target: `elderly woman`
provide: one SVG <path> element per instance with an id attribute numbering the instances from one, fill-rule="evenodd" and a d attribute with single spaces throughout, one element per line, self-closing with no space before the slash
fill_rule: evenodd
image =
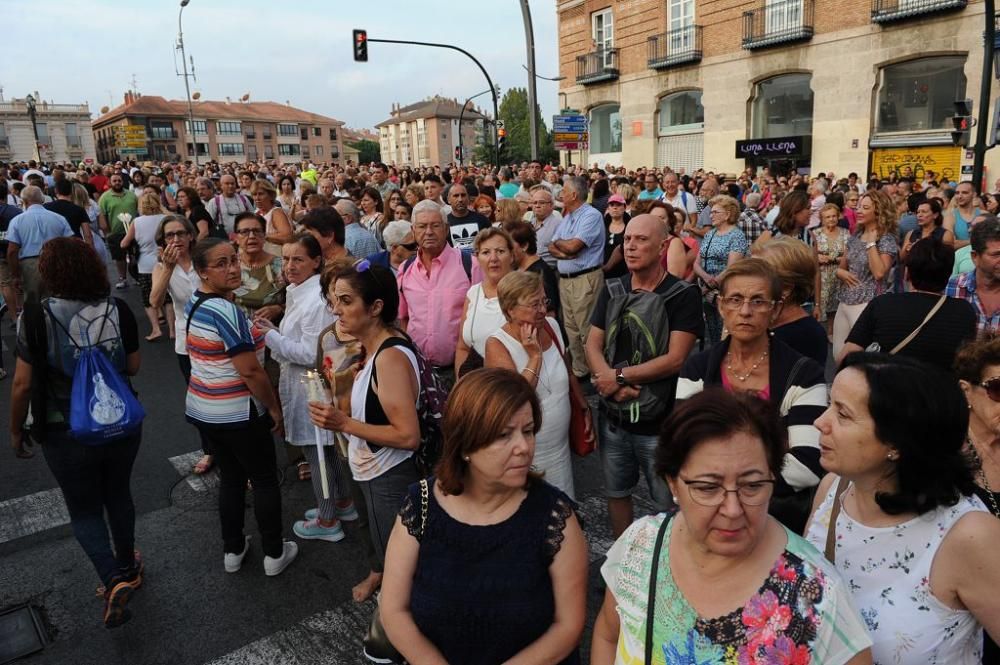
<path id="1" fill-rule="evenodd" d="M 690 356 L 683 365 L 677 387 L 677 400 L 685 400 L 709 386 L 720 386 L 730 392 L 750 392 L 775 405 L 788 428 L 789 450 L 771 502 L 772 514 L 794 531 L 801 533 L 808 513 L 811 488 L 816 486 L 823 474 L 818 462 L 819 433 L 812 424 L 827 406 L 827 393 L 823 367 L 768 333 L 780 314 L 783 283 L 769 264 L 757 257 L 740 261 L 719 276 L 720 295 L 717 306 L 730 333 L 728 338 L 709 350 Z"/>
<path id="2" fill-rule="evenodd" d="M 548 482 L 574 498 L 574 487 L 570 450 L 568 444 L 570 413 L 568 372 L 563 353 L 561 331 L 556 320 L 547 317 L 548 304 L 539 274 L 526 272 L 513 272 L 501 279 L 498 288 L 498 297 L 501 310 L 507 322 L 487 339 L 484 366 L 510 369 L 522 375 L 536 391 L 543 416 L 542 426 L 536 434 L 536 447 L 533 468 L 542 474 Z"/>
<path id="3" fill-rule="evenodd" d="M 711 198 L 709 203 L 712 227 L 701 240 L 698 259 L 694 266 L 694 271 L 700 281 L 703 294 L 704 311 L 706 324 L 705 342 L 711 346 L 720 342 L 722 331 L 722 322 L 716 302 L 719 295 L 718 277 L 725 269 L 746 256 L 750 252 L 746 237 L 737 225 L 739 214 L 739 203 L 729 195 L 719 195 Z"/>
<path id="4" fill-rule="evenodd" d="M 424 187 L 421 183 L 415 183 L 413 184 L 407 185 L 403 193 L 403 200 L 412 207 L 414 206 L 425 198 Z"/>
<path id="5" fill-rule="evenodd" d="M 585 620 L 587 576 L 587 546 L 571 500 L 530 472 L 543 415 L 535 392 L 525 379 L 508 370 L 492 368 L 471 373 L 454 386 L 443 422 L 444 450 L 436 475 L 409 488 L 391 537 L 381 600 L 381 615 L 389 637 L 409 663 L 476 663 L 480 665 L 507 663 L 580 663 L 577 651 Z"/>
<path id="6" fill-rule="evenodd" d="M 1000 568 L 996 564 L 996 552 L 1000 550 L 1000 523 L 973 494 L 975 486 L 964 448 L 968 434 L 970 406 L 952 376 L 905 356 L 857 353 L 846 357 L 833 383 L 830 408 L 815 422 L 821 432 L 821 465 L 830 473 L 819 486 L 806 538 L 837 564 L 874 642 L 872 651 L 875 662 L 920 665 L 929 663 L 980 664 L 983 629 L 995 640 L 1000 634 L 997 592 L 1000 587 Z M 969 385 L 967 395 L 989 399 L 986 387 Z"/>
<path id="7" fill-rule="evenodd" d="M 159 320 L 164 314 L 162 307 L 153 307 L 150 302 L 150 296 L 152 285 L 152 274 L 157 261 L 158 249 L 155 238 L 160 222 L 164 217 L 158 194 L 146 193 L 139 196 L 138 209 L 140 215 L 129 226 L 125 236 L 121 241 L 121 248 L 126 249 L 134 242 L 138 247 L 138 269 L 137 280 L 140 286 L 143 306 L 151 327 L 151 333 L 144 338 L 149 342 L 158 341 L 162 336 Z M 172 340 L 175 336 L 173 318 L 167 317 L 169 335 Z"/>
<path id="8" fill-rule="evenodd" d="M 751 395 L 713 389 L 677 406 L 664 424 L 657 450 L 656 469 L 668 484 L 680 510 L 639 519 L 611 547 L 601 571 L 607 585 L 604 603 L 596 620 L 591 653 L 592 665 L 620 663 L 826 663 L 871 664 L 870 642 L 861 619 L 850 604 L 850 590 L 827 560 L 797 535 L 768 515 L 768 504 L 788 453 L 785 432 L 774 408 Z"/>
<path id="9" fill-rule="evenodd" d="M 799 353 L 816 361 L 821 367 L 825 367 L 828 354 L 828 341 L 826 329 L 802 307 L 812 298 L 816 281 L 816 266 L 814 254 L 804 242 L 785 236 L 772 240 L 759 251 L 757 257 L 768 263 L 777 274 L 782 284 L 781 309 L 772 327 L 772 334 Z"/>
<path id="10" fill-rule="evenodd" d="M 497 222 L 496 216 L 497 206 L 497 201 L 481 193 L 472 203 L 470 207 L 475 211 L 487 218 L 492 225 Z"/>
<path id="11" fill-rule="evenodd" d="M 293 237 L 292 223 L 288 215 L 277 202 L 277 193 L 275 188 L 269 181 L 262 179 L 254 179 L 250 188 L 256 207 L 256 212 L 264 218 L 266 223 L 266 233 L 264 247 L 266 252 L 281 256 L 281 245 L 291 241 Z"/>
<path id="12" fill-rule="evenodd" d="M 812 244 L 816 263 L 818 267 L 816 271 L 815 301 L 813 311 L 814 318 L 820 322 L 831 322 L 826 324 L 828 330 L 833 319 L 829 315 L 837 310 L 837 289 L 838 281 L 836 275 L 841 259 L 845 252 L 849 234 L 848 230 L 839 225 L 841 209 L 832 203 L 827 203 L 820 210 L 820 226 L 812 231 Z"/>
<path id="13" fill-rule="evenodd" d="M 237 241 L 242 280 L 239 288 L 234 291 L 235 301 L 247 315 L 255 318 L 259 315 L 274 321 L 280 314 L 284 307 L 278 303 L 280 293 L 284 286 L 284 279 L 281 272 L 281 257 L 271 254 L 264 249 L 266 232 L 266 221 L 257 213 L 245 212 L 237 215 L 234 224 L 234 231 Z"/>
<path id="14" fill-rule="evenodd" d="M 405 261 L 416 254 L 417 246 L 413 235 L 411 222 L 402 220 L 395 220 L 387 224 L 383 231 L 383 236 L 387 249 L 368 257 L 373 265 L 379 265 L 391 269 L 395 277 Z"/>
<path id="15" fill-rule="evenodd" d="M 560 303 L 558 274 L 543 260 L 537 254 L 537 236 L 534 228 L 527 222 L 518 221 L 506 224 L 503 228 L 510 234 L 514 244 L 514 266 L 516 270 L 535 273 L 540 276 L 548 303 L 547 316 L 559 320 Z"/>
<path id="16" fill-rule="evenodd" d="M 858 225 L 856 233 L 848 239 L 845 253 L 842 257 L 836 275 L 840 282 L 837 295 L 839 303 L 833 326 L 833 353 L 835 358 L 841 358 L 844 345 L 852 327 L 869 302 L 877 296 L 887 292 L 891 282 L 891 270 L 899 252 L 896 236 L 897 220 L 891 199 L 882 191 L 869 191 L 862 197 L 857 211 Z"/>
<path id="17" fill-rule="evenodd" d="M 460 332 L 455 357 L 456 379 L 462 377 L 466 372 L 482 367 L 487 339 L 507 322 L 498 302 L 497 290 L 499 281 L 513 270 L 514 252 L 514 243 L 507 231 L 494 227 L 480 231 L 474 239 L 473 248 L 482 273 L 482 282 L 472 285 L 468 290 L 459 327 Z"/>
<path id="18" fill-rule="evenodd" d="M 496 209 L 494 217 L 489 220 L 496 225 L 501 227 L 505 224 L 523 220 L 524 213 L 521 204 L 515 200 L 511 199 L 502 199 L 496 203 Z"/>

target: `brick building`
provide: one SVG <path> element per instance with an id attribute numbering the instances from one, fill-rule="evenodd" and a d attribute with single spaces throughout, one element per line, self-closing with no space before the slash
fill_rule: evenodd
<path id="1" fill-rule="evenodd" d="M 390 117 L 374 126 L 379 133 L 381 159 L 388 164 L 422 166 L 446 164 L 455 161 L 456 149 L 459 145 L 459 122 L 461 118 L 464 159 L 470 158 L 474 147 L 483 140 L 482 122 L 486 120 L 483 114 L 469 105 L 463 114 L 461 103 L 453 99 L 436 96 L 407 106 L 393 105 Z"/>
<path id="2" fill-rule="evenodd" d="M 8 101 L 0 101 L 0 161 L 28 161 L 34 159 L 50 162 L 78 162 L 95 159 L 96 153 L 88 104 L 59 104 L 41 99 L 36 91 L 32 96 L 35 101 L 35 128 L 32 127 L 27 98 L 15 98 Z M 34 140 L 37 131 L 37 146 Z"/>
<path id="3" fill-rule="evenodd" d="M 125 94 L 124 103 L 101 116 L 93 124 L 99 161 L 106 162 L 126 157 L 176 161 L 193 160 L 195 142 L 200 161 L 275 161 L 287 163 L 309 160 L 316 162 L 333 162 L 345 159 L 342 132 L 344 122 L 275 102 L 194 101 L 194 139 L 189 124 L 187 102 L 149 95 L 143 96 L 129 92 Z M 115 128 L 127 125 L 142 127 L 145 140 L 139 140 L 140 148 L 126 146 L 120 139 L 121 131 Z"/>
<path id="4" fill-rule="evenodd" d="M 908 166 L 918 173 L 928 169 L 957 180 L 972 156 L 951 145 L 953 101 L 977 96 L 982 64 L 983 2 L 975 0 L 616 0 L 557 0 L 562 106 L 583 111 L 590 120 L 589 153 L 568 155 L 578 162 L 636 166 L 664 166 L 734 172 L 752 164 L 835 172 L 884 172 Z M 987 153 L 988 177 L 995 177 L 1000 166 L 1000 153 Z"/>

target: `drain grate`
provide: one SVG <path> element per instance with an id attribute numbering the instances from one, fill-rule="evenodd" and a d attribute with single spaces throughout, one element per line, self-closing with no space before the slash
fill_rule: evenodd
<path id="1" fill-rule="evenodd" d="M 40 618 L 34 608 L 26 604 L 3 610 L 0 614 L 0 665 L 5 664 L 22 657 L 42 650 L 46 645 L 45 633 Z"/>

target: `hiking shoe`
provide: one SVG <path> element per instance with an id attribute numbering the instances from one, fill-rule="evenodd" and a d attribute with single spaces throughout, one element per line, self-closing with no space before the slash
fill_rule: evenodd
<path id="1" fill-rule="evenodd" d="M 264 556 L 264 568 L 266 576 L 276 576 L 283 572 L 294 560 L 298 553 L 298 545 L 294 542 L 288 541 L 284 541 L 283 546 L 283 553 L 281 557 L 275 558 L 268 556 Z"/>
<path id="2" fill-rule="evenodd" d="M 226 573 L 236 573 L 241 569 L 242 563 L 248 551 L 251 538 L 249 536 L 245 536 L 245 545 L 243 551 L 237 554 L 231 553 L 225 553 L 224 558 L 224 565 Z"/>
<path id="3" fill-rule="evenodd" d="M 135 587 L 138 588 L 141 586 L 144 572 L 144 564 L 141 553 L 138 549 L 135 549 L 133 553 L 134 559 L 133 564 L 126 568 L 121 568 L 121 575 L 127 579 L 137 578 L 138 582 Z"/>
<path id="4" fill-rule="evenodd" d="M 303 539 L 323 540 L 330 542 L 337 542 L 345 538 L 345 534 L 341 524 L 338 520 L 332 527 L 326 527 L 320 524 L 319 519 L 313 519 L 304 521 L 296 521 L 293 526 L 293 531 L 295 535 Z"/>
<path id="5" fill-rule="evenodd" d="M 345 507 L 337 507 L 335 513 L 338 520 L 347 521 L 355 521 L 359 519 L 359 515 L 353 502 L 352 502 Z M 304 514 L 305 520 L 315 520 L 319 517 L 318 508 L 313 508 L 306 511 Z"/>
<path id="6" fill-rule="evenodd" d="M 126 607 L 132 593 L 141 585 L 141 577 L 137 576 L 130 580 L 117 575 L 111 582 L 110 589 L 105 591 L 104 626 L 109 629 L 124 625 L 131 617 L 131 611 Z"/>

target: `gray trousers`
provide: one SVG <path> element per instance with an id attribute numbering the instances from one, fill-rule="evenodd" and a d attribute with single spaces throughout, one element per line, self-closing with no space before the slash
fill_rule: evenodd
<path id="1" fill-rule="evenodd" d="M 319 464 L 318 453 L 316 446 L 297 446 L 304 454 L 311 468 L 311 480 L 317 503 L 319 518 L 325 521 L 333 521 L 336 517 L 336 502 L 349 498 L 351 495 L 346 478 L 347 471 L 335 447 L 327 445 L 324 456 L 330 495 L 329 499 L 323 499 L 322 480 Z"/>
<path id="2" fill-rule="evenodd" d="M 376 478 L 366 481 L 357 481 L 365 500 L 369 519 L 369 528 L 376 555 L 384 565 L 386 547 L 397 516 L 407 492 L 408 487 L 420 479 L 414 462 L 411 458 L 396 466 Z"/>

